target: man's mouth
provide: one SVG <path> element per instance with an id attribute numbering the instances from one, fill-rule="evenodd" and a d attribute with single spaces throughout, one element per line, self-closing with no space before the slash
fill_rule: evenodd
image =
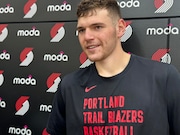
<path id="1" fill-rule="evenodd" d="M 86 48 L 88 49 L 93 49 L 99 46 L 100 45 L 91 45 Z"/>

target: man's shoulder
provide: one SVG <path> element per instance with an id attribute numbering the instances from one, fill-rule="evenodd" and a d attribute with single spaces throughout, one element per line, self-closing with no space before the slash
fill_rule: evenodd
<path id="1" fill-rule="evenodd" d="M 88 66 L 83 68 L 80 68 L 70 73 L 66 74 L 63 78 L 63 82 L 67 83 L 67 82 L 71 83 L 70 82 L 72 83 L 75 82 L 79 81 L 77 82 L 82 81 L 80 82 L 87 80 L 92 72 L 93 68 L 94 65 L 92 64 Z"/>
<path id="2" fill-rule="evenodd" d="M 159 61 L 152 60 L 147 58 L 135 55 L 134 56 L 134 61 L 135 65 L 134 63 L 135 66 L 140 68 L 142 71 L 143 69 L 146 70 L 148 72 L 152 71 L 153 72 L 159 74 L 167 74 L 172 70 L 174 71 L 175 69 L 177 73 L 178 72 L 175 66 L 171 64 L 163 63 Z"/>
<path id="3" fill-rule="evenodd" d="M 141 66 L 145 65 L 143 66 L 154 67 L 154 66 L 157 67 L 167 67 L 171 65 L 169 64 L 160 62 L 160 61 L 151 60 L 151 59 L 145 57 L 134 55 L 133 56 L 136 63 L 141 65 Z"/>

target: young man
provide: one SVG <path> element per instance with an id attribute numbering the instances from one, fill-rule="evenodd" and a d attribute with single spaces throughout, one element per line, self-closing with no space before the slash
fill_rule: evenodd
<path id="1" fill-rule="evenodd" d="M 120 14 L 120 10 L 116 0 L 82 0 L 78 7 L 77 12 L 78 19 L 77 26 L 78 35 L 81 46 L 83 50 L 91 61 L 95 62 L 87 67 L 74 72 L 64 77 L 56 94 L 53 105 L 53 109 L 50 115 L 47 127 L 47 131 L 52 135 L 180 135 L 180 73 L 171 65 L 149 60 L 135 55 L 131 55 L 123 51 L 120 41 L 120 39 L 125 32 L 125 23 Z"/>

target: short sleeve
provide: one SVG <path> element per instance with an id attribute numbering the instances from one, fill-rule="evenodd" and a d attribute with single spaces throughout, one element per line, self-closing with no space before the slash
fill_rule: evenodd
<path id="1" fill-rule="evenodd" d="M 50 113 L 47 125 L 47 129 L 46 129 L 49 134 L 54 135 L 66 135 L 66 128 L 65 111 L 65 105 L 62 94 L 61 89 L 61 83 L 58 88 L 58 90 L 55 95 L 53 102 L 52 112 Z"/>
<path id="2" fill-rule="evenodd" d="M 170 130 L 171 134 L 169 135 L 180 135 L 180 127 L 179 129 L 180 121 L 180 74 L 179 72 L 174 66 L 170 65 L 169 68 L 168 72 L 167 85 L 166 84 L 167 88 L 167 94 L 166 98 L 167 96 L 168 106 L 168 113 L 170 126 Z"/>

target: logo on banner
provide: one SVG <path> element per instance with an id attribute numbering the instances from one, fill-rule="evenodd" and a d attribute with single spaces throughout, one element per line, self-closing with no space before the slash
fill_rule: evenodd
<path id="1" fill-rule="evenodd" d="M 7 28 L 8 24 L 0 24 L 0 42 L 3 42 L 6 38 L 8 35 L 8 29 Z"/>
<path id="2" fill-rule="evenodd" d="M 155 13 L 165 13 L 173 6 L 174 0 L 154 0 L 154 4 L 157 10 L 156 9 Z"/>
<path id="3" fill-rule="evenodd" d="M 56 55 L 57 54 L 45 54 L 44 57 L 44 61 L 54 61 L 52 62 L 56 61 L 61 62 L 59 61 L 67 62 L 69 58 L 66 54 L 65 55 L 63 51 L 60 51 L 60 53 Z"/>
<path id="4" fill-rule="evenodd" d="M 43 112 L 51 112 L 52 108 L 52 105 L 47 105 L 41 104 L 40 107 L 40 111 Z"/>
<path id="5" fill-rule="evenodd" d="M 170 49 L 159 49 L 159 50 L 155 52 L 152 56 L 152 60 L 158 61 L 163 63 L 167 63 L 170 64 L 171 62 L 171 57 L 169 53 L 170 51 Z"/>
<path id="6" fill-rule="evenodd" d="M 63 26 L 64 26 L 64 23 L 56 23 L 52 28 L 50 32 L 51 38 L 52 38 L 50 42 L 58 42 L 63 38 L 65 34 L 65 30 Z"/>
<path id="7" fill-rule="evenodd" d="M 21 78 L 15 77 L 13 80 L 13 84 L 24 85 L 31 85 L 35 86 L 36 84 L 36 79 L 32 78 L 32 75 L 29 75 L 28 78 Z"/>
<path id="8" fill-rule="evenodd" d="M 60 12 L 67 11 L 71 11 L 71 6 L 69 3 L 68 5 L 66 1 L 64 1 L 62 5 L 49 5 L 47 8 L 47 12 L 55 12 L 62 11 Z"/>
<path id="9" fill-rule="evenodd" d="M 29 129 L 28 128 L 27 124 L 26 126 L 25 124 L 24 128 L 20 129 L 22 128 L 10 127 L 9 128 L 8 133 L 10 134 L 23 135 L 32 135 L 32 131 Z"/>
<path id="10" fill-rule="evenodd" d="M 29 109 L 29 105 L 30 107 L 29 103 L 28 98 L 29 100 L 29 96 L 22 96 L 16 101 L 16 105 L 15 108 L 16 106 L 16 111 L 18 111 L 14 114 L 17 115 L 23 116 Z"/>
<path id="11" fill-rule="evenodd" d="M 3 72 L 5 71 L 1 70 L 0 71 L 0 85 L 1 87 L 4 81 L 4 79 Z"/>
<path id="12" fill-rule="evenodd" d="M 46 130 L 46 128 L 45 128 L 42 133 L 42 135 L 49 135 L 49 134 Z"/>
<path id="13" fill-rule="evenodd" d="M 34 57 L 33 51 L 32 53 L 33 48 L 26 48 L 21 52 L 20 57 L 20 62 L 21 60 L 20 66 L 29 66 L 29 64 L 33 61 Z"/>
<path id="14" fill-rule="evenodd" d="M 9 6 L 11 5 L 10 4 L 6 4 L 8 5 L 4 8 L 5 7 L 0 7 L 0 14 L 7 13 L 5 14 L 10 13 L 14 13 L 14 8 Z"/>
<path id="15" fill-rule="evenodd" d="M 0 108 L 5 108 L 6 106 L 6 102 L 2 100 L 1 96 L 0 99 Z"/>
<path id="16" fill-rule="evenodd" d="M 173 34 L 174 35 L 178 35 L 179 33 L 179 28 L 175 27 L 173 27 L 173 24 L 169 24 L 168 27 L 164 28 L 158 27 L 160 28 L 148 28 L 146 32 L 147 35 L 164 35 L 162 34 L 166 35 Z"/>
<path id="17" fill-rule="evenodd" d="M 27 0 L 29 1 L 25 4 L 24 9 L 24 14 L 25 14 L 24 18 L 31 18 L 36 14 L 37 10 L 37 6 L 36 1 L 38 0 Z"/>
<path id="18" fill-rule="evenodd" d="M 35 25 L 34 27 L 33 25 L 32 30 L 18 30 L 17 32 L 17 36 L 25 36 L 25 37 L 30 36 L 33 37 L 31 36 L 36 36 L 36 37 L 40 36 L 40 31 L 36 29 Z"/>
<path id="19" fill-rule="evenodd" d="M 137 7 L 135 8 L 140 7 L 140 2 L 137 0 L 130 0 L 126 2 L 124 1 L 118 2 L 117 0 L 118 5 L 122 8 L 127 8 L 125 7 L 129 8 L 134 7 Z"/>
<path id="20" fill-rule="evenodd" d="M 58 87 L 59 84 L 61 80 L 60 75 L 62 74 L 58 73 L 53 73 L 48 77 L 47 82 L 47 84 L 48 90 L 45 92 L 54 93 L 57 91 Z"/>
<path id="21" fill-rule="evenodd" d="M 80 54 L 80 58 L 79 59 L 81 64 L 79 68 L 84 68 L 88 66 L 93 63 L 93 62 L 88 59 L 86 54 L 83 52 Z"/>
<path id="22" fill-rule="evenodd" d="M 8 51 L 4 50 L 3 50 L 1 54 L 0 52 L 0 60 L 10 60 L 10 54 L 6 52 Z"/>
<path id="23" fill-rule="evenodd" d="M 130 24 L 133 22 L 131 21 L 126 21 L 126 30 L 124 34 L 121 38 L 121 42 L 126 42 L 131 36 L 133 32 L 132 28 Z"/>

